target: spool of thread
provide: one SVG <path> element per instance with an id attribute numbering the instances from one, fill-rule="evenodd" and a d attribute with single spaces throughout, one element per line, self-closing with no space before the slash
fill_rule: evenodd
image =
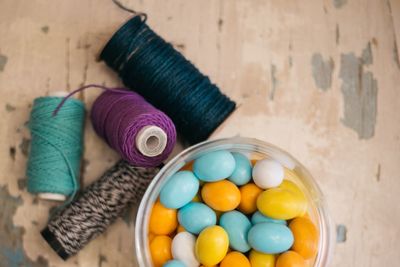
<path id="1" fill-rule="evenodd" d="M 70 99 L 66 101 L 63 109 L 54 117 L 53 112 L 67 93 L 65 92 L 54 92 L 50 96 L 35 98 L 29 121 L 29 126 L 31 133 L 31 143 L 30 152 L 27 165 L 27 175 L 28 179 L 27 188 L 30 193 L 37 194 L 39 198 L 49 200 L 64 201 L 68 196 L 71 200 L 79 189 L 79 181 L 80 167 L 83 149 L 83 128 L 85 111 L 83 102 L 77 99 Z"/>
<path id="2" fill-rule="evenodd" d="M 158 166 L 161 162 L 167 158 L 172 151 L 176 141 L 176 132 L 174 124 L 169 117 L 149 104 L 143 97 L 136 93 L 131 91 L 114 89 L 103 92 L 94 102 L 91 113 L 92 124 L 96 132 L 129 163 L 135 166 L 148 167 Z"/>
<path id="3" fill-rule="evenodd" d="M 159 36 L 145 23 L 146 15 L 137 15 L 124 24 L 112 37 L 101 52 L 100 57 L 110 67 L 117 72 L 126 86 L 134 90 L 143 96 L 153 105 L 166 113 L 174 122 L 179 133 L 191 144 L 206 140 L 209 136 L 229 115 L 235 108 L 235 103 L 221 93 L 219 89 L 191 63 L 186 59 L 168 43 Z"/>
<path id="4" fill-rule="evenodd" d="M 112 168 L 108 171 L 97 181 L 92 184 L 72 203 L 49 221 L 48 225 L 41 233 L 44 238 L 57 254 L 64 260 L 75 254 L 94 238 L 105 231 L 108 226 L 124 213 L 129 205 L 139 203 L 148 185 L 159 170 L 159 168 L 148 168 L 134 167 L 130 165 L 125 161 L 121 160 Z"/>

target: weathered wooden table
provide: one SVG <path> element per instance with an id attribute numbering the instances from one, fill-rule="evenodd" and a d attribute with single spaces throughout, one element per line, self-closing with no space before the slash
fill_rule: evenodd
<path id="1" fill-rule="evenodd" d="M 398 48 L 400 44 L 400 0 L 317 0 L 303 1 L 257 0 L 159 1 L 124 0 L 124 5 L 149 14 L 148 23 L 217 83 L 223 90 L 241 105 L 234 116 L 216 136 L 233 136 L 238 134 L 268 141 L 286 150 L 302 161 L 316 177 L 326 196 L 333 219 L 340 229 L 332 266 L 397 266 L 400 261 L 400 207 L 399 203 L 400 181 L 400 64 Z M 25 168 L 30 139 L 29 133 L 24 125 L 28 118 L 33 99 L 55 90 L 71 90 L 84 84 L 95 83 L 113 86 L 121 83 L 116 75 L 101 62 L 96 61 L 97 54 L 108 38 L 131 15 L 119 9 L 111 0 L 28 1 L 2 0 L 0 6 L 0 98 L 1 133 L 0 152 L 0 266 L 72 266 L 126 267 L 134 265 L 133 218 L 127 216 L 115 224 L 104 234 L 67 262 L 60 260 L 42 239 L 39 233 L 46 223 L 49 210 L 55 203 L 40 201 L 26 191 Z M 86 125 L 83 181 L 85 185 L 93 181 L 119 157 L 94 134 L 89 121 Z M 99 91 L 94 90 L 83 93 L 88 110 Z"/>

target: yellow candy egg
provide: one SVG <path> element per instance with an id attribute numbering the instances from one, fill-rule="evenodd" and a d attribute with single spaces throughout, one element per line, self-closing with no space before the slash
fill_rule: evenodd
<path id="1" fill-rule="evenodd" d="M 196 256 L 200 263 L 206 266 L 210 266 L 215 265 L 222 261 L 227 253 L 229 245 L 229 241 L 228 236 L 226 232 L 222 227 L 218 226 L 209 226 L 200 233 L 196 241 L 195 250 Z"/>
<path id="2" fill-rule="evenodd" d="M 220 264 L 220 267 L 251 267 L 250 263 L 246 256 L 239 252 L 235 251 L 227 254 Z"/>
<path id="3" fill-rule="evenodd" d="M 302 256 L 297 253 L 293 251 L 287 251 L 279 256 L 276 263 L 276 267 L 305 267 L 306 265 L 306 263 Z"/>
<path id="4" fill-rule="evenodd" d="M 148 239 L 150 243 L 154 238 L 155 236 L 156 238 L 156 235 L 150 232 L 149 234 L 148 232 Z"/>
<path id="5" fill-rule="evenodd" d="M 240 186 L 241 199 L 240 203 L 238 207 L 238 210 L 245 214 L 249 214 L 253 213 L 257 210 L 256 201 L 257 203 L 257 198 L 263 191 L 263 190 L 253 183 L 249 183 L 245 185 L 241 187 Z"/>
<path id="6" fill-rule="evenodd" d="M 309 259 L 313 257 L 317 254 L 318 246 L 318 232 L 315 226 L 310 219 L 304 217 L 296 218 L 290 222 L 289 227 L 293 234 L 294 238 L 294 242 L 292 248 L 292 250 L 298 253 L 305 259 Z"/>
<path id="7" fill-rule="evenodd" d="M 161 201 L 157 201 L 153 206 L 150 218 L 149 228 L 150 232 L 151 232 L 157 235 L 168 235 L 176 230 L 176 229 L 178 225 L 177 214 L 177 210 L 164 207 L 160 202 Z"/>
<path id="8" fill-rule="evenodd" d="M 241 199 L 241 195 L 239 190 L 235 184 L 227 180 L 220 181 L 207 183 L 203 186 L 201 193 L 202 198 L 205 203 L 209 206 L 215 210 L 224 212 L 234 210 L 239 204 Z"/>
<path id="9" fill-rule="evenodd" d="M 257 201 L 257 207 L 260 212 L 265 215 L 274 219 L 288 220 L 296 217 L 304 213 L 307 203 L 301 198 L 296 194 L 291 191 L 285 189 L 277 188 L 272 188 L 265 191 L 258 196 Z"/>
<path id="10" fill-rule="evenodd" d="M 150 243 L 150 251 L 154 267 L 159 267 L 163 266 L 164 263 L 172 259 L 171 248 L 172 239 L 168 236 L 162 235 L 163 236 L 158 236 L 154 237 L 152 241 Z"/>
<path id="11" fill-rule="evenodd" d="M 250 253 L 249 257 L 251 265 L 251 267 L 274 267 L 275 265 L 275 255 L 270 254 L 266 254 L 258 252 L 259 251 L 252 250 Z"/>
<path id="12" fill-rule="evenodd" d="M 300 212 L 299 216 L 302 216 L 306 214 L 308 206 L 306 197 L 302 190 L 292 181 L 288 180 L 285 179 L 281 184 L 279 187 L 279 188 L 284 189 L 290 191 L 298 196 L 300 200 L 304 202 L 304 208 L 303 212 Z M 286 171 L 293 173 L 293 175 L 296 175 L 293 171 L 289 170 Z"/>

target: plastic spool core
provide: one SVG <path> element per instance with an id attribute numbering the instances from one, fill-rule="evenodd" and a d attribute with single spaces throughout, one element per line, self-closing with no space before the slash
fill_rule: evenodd
<path id="1" fill-rule="evenodd" d="M 41 199 L 56 201 L 65 201 L 67 197 L 67 196 L 61 194 L 55 193 L 37 193 L 38 197 Z M 64 91 L 54 91 L 49 94 L 50 97 L 64 97 L 68 95 L 68 92 Z"/>
<path id="2" fill-rule="evenodd" d="M 147 126 L 142 128 L 139 132 L 136 137 L 136 147 L 144 156 L 153 157 L 157 156 L 163 153 L 164 149 L 166 148 L 167 142 L 167 134 L 160 128 L 156 126 Z"/>

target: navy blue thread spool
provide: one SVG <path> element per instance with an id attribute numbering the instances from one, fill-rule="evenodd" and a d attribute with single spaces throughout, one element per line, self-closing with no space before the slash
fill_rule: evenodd
<path id="1" fill-rule="evenodd" d="M 186 59 L 168 43 L 154 32 L 146 23 L 146 15 L 141 14 L 133 17 L 120 28 L 112 37 L 106 45 L 100 55 L 100 59 L 104 60 L 108 66 L 117 72 L 125 85 L 142 95 L 152 104 L 167 114 L 174 122 L 179 133 L 191 144 L 206 140 L 210 135 L 235 109 L 236 104 L 223 94 L 216 85 L 211 83 L 210 79 L 204 75 L 190 62 Z"/>

